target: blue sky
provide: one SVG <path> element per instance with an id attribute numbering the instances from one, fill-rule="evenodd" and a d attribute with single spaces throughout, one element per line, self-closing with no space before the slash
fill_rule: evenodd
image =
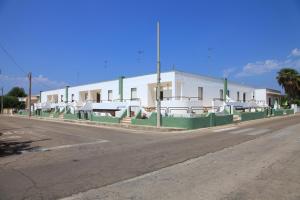
<path id="1" fill-rule="evenodd" d="M 120 75 L 131 76 L 155 72 L 156 68 L 156 20 L 161 22 L 161 53 L 162 71 L 168 71 L 172 69 L 217 77 L 228 76 L 229 80 L 260 87 L 279 88 L 275 79 L 276 73 L 281 67 L 291 67 L 300 70 L 300 1 L 294 0 L 255 0 L 201 1 L 179 0 L 175 1 L 137 0 L 87 0 L 83 1 L 71 0 L 29 0 L 25 1 L 15 0 L 0 0 L 0 42 L 26 72 L 32 71 L 34 78 L 33 92 L 67 85 L 74 85 L 118 78 Z M 27 88 L 25 73 L 18 68 L 0 48 L 0 86 L 4 84 L 5 92 L 15 84 Z"/>

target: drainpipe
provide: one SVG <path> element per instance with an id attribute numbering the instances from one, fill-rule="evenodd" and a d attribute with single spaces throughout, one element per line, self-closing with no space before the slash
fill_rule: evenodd
<path id="1" fill-rule="evenodd" d="M 223 101 L 226 102 L 227 90 L 227 78 L 224 79 L 224 84 L 223 97 Z"/>
<path id="2" fill-rule="evenodd" d="M 66 86 L 65 89 L 65 103 L 68 103 L 68 90 L 69 86 Z"/>
<path id="3" fill-rule="evenodd" d="M 119 96 L 121 103 L 123 100 L 123 80 L 125 77 L 124 76 L 120 76 L 119 79 Z"/>

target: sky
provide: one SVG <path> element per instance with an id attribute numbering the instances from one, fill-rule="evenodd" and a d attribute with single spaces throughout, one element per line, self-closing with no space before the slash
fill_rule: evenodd
<path id="1" fill-rule="evenodd" d="M 156 72 L 156 22 L 160 20 L 161 32 L 161 63 L 162 71 L 175 70 L 222 78 L 226 76 L 229 80 L 259 88 L 266 88 L 281 89 L 276 82 L 276 74 L 282 67 L 288 67 L 300 70 L 300 0 L 229 0 L 225 1 L 213 0 L 206 1 L 198 0 L 100 0 L 0 0 L 0 67 L 0 84 L 6 93 L 12 86 L 21 86 L 27 90 L 28 82 L 26 74 L 32 71 L 33 79 L 33 93 L 61 87 L 116 79 L 120 76 L 128 77 Z"/>

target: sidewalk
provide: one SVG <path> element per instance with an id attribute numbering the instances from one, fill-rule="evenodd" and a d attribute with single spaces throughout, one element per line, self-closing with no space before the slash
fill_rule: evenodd
<path id="1" fill-rule="evenodd" d="M 69 123 L 80 125 L 85 125 L 109 128 L 121 128 L 131 130 L 151 131 L 162 132 L 172 132 L 183 131 L 187 129 L 176 128 L 166 127 L 156 128 L 158 127 L 148 126 L 136 125 L 126 124 L 110 123 L 96 122 L 85 120 L 77 120 L 63 119 L 47 117 L 41 117 L 33 116 L 29 119 L 35 120 L 45 121 L 49 121 L 63 123 Z M 30 118 L 28 116 L 20 115 L 7 115 L 5 116 L 24 118 L 28 119 Z"/>

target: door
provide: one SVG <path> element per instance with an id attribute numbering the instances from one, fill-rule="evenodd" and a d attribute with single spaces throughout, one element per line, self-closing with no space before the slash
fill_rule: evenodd
<path id="1" fill-rule="evenodd" d="M 164 94 L 163 96 L 163 91 L 160 91 L 160 100 L 163 100 Z"/>
<path id="2" fill-rule="evenodd" d="M 100 103 L 101 99 L 101 96 L 99 92 L 97 92 L 96 98 L 96 102 L 99 103 Z"/>

